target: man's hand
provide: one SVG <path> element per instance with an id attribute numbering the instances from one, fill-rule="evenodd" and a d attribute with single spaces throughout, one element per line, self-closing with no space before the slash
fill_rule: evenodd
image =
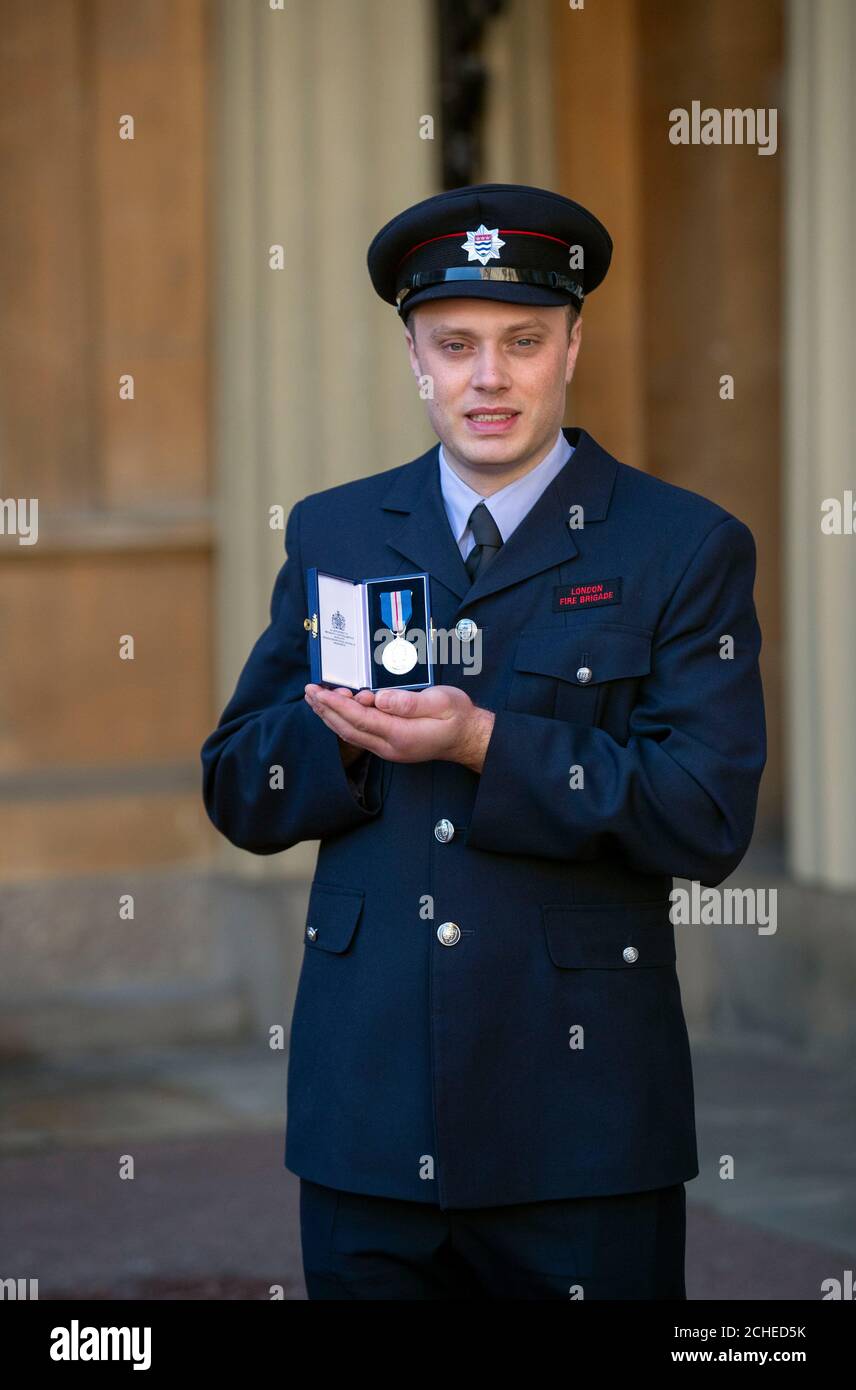
<path id="1" fill-rule="evenodd" d="M 436 759 L 460 763 L 476 772 L 481 772 L 494 721 L 494 713 L 475 705 L 466 693 L 454 686 L 434 686 L 421 691 L 402 690 L 360 691 L 355 695 L 343 687 L 333 691 L 315 684 L 307 684 L 304 689 L 306 702 L 346 744 L 365 749 L 393 762 L 421 762 Z"/>

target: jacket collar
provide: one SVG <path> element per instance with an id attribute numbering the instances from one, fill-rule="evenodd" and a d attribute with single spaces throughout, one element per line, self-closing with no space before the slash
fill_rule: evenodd
<path id="1" fill-rule="evenodd" d="M 471 582 L 446 515 L 441 492 L 438 461 L 439 443 L 400 471 L 380 504 L 386 543 L 421 571 L 425 571 L 467 604 L 574 558 L 580 552 L 569 524 L 572 508 L 581 508 L 580 519 L 586 525 L 607 519 L 618 463 L 584 429 L 569 426 L 562 430 L 574 452 L 475 583 Z"/>

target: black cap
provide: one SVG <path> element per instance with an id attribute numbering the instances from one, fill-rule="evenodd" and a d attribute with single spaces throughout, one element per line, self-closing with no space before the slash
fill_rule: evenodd
<path id="1" fill-rule="evenodd" d="M 495 183 L 460 187 L 427 198 L 395 216 L 375 235 L 367 254 L 369 274 L 378 296 L 396 307 L 402 319 L 417 304 L 426 300 L 451 297 L 486 298 L 543 306 L 582 305 L 584 297 L 602 282 L 609 267 L 613 243 L 604 226 L 585 207 L 549 190 L 521 185 Z"/>

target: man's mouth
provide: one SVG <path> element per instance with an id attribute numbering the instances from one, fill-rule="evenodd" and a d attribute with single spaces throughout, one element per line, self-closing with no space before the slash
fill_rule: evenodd
<path id="1" fill-rule="evenodd" d="M 512 423 L 518 416 L 520 412 L 508 409 L 497 409 L 495 410 L 474 410 L 466 413 L 465 417 L 477 432 L 495 432 L 510 428 Z"/>

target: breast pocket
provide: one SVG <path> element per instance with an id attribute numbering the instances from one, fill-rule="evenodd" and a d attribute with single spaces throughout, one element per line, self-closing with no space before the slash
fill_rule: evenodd
<path id="1" fill-rule="evenodd" d="M 592 905 L 542 904 L 541 908 L 548 954 L 554 965 L 563 970 L 627 970 L 642 971 L 652 967 L 673 966 L 677 960 L 670 901 L 624 904 L 596 904 Z"/>
<path id="2" fill-rule="evenodd" d="M 602 722 L 607 701 L 623 701 L 630 710 L 638 681 L 651 670 L 651 631 L 611 622 L 581 624 L 573 627 L 528 630 L 519 637 L 514 655 L 512 676 L 506 706 L 508 710 L 592 725 Z"/>

